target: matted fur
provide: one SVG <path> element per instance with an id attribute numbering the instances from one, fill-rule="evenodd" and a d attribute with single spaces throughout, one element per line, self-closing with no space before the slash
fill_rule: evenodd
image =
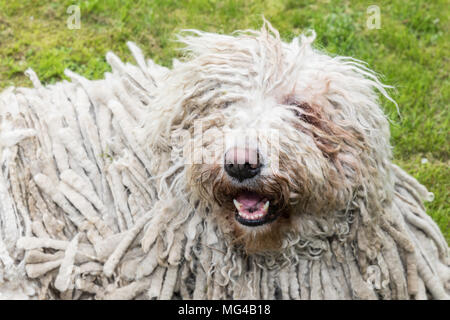
<path id="1" fill-rule="evenodd" d="M 448 298 L 450 273 L 448 246 L 438 227 L 425 212 L 422 201 L 432 200 L 432 195 L 414 179 L 391 162 L 388 121 L 379 106 L 376 90 L 392 101 L 374 73 L 361 62 L 350 57 L 331 57 L 312 48 L 314 35 L 297 37 L 290 43 L 282 42 L 276 30 L 266 23 L 260 31 L 243 31 L 230 36 L 188 30 L 180 39 L 186 46 L 186 60 L 176 62 L 170 70 L 145 60 L 137 46 L 128 43 L 138 65 L 124 64 L 111 52 L 106 56 L 113 69 L 103 80 L 91 81 L 67 71 L 72 82 L 65 81 L 44 87 L 30 69 L 29 74 L 36 88 L 10 88 L 0 94 L 0 298 L 129 299 L 133 298 L 234 299 L 405 299 Z M 277 160 L 264 153 L 267 164 L 261 177 L 245 186 L 271 197 L 282 214 L 276 221 L 255 231 L 241 226 L 233 219 L 232 196 L 242 187 L 228 179 L 221 165 L 223 153 L 234 139 L 217 142 L 217 129 L 233 138 L 245 136 L 250 129 L 258 132 L 258 141 L 276 149 Z M 216 161 L 200 164 L 190 162 L 199 142 L 203 151 L 214 155 Z M 277 144 L 270 138 L 270 128 L 279 133 Z M 202 133 L 195 131 L 196 121 L 201 121 Z"/>

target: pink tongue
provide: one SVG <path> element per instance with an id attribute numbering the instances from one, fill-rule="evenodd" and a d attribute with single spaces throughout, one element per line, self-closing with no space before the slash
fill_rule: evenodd
<path id="1" fill-rule="evenodd" d="M 263 200 L 263 198 L 259 195 L 255 193 L 251 192 L 246 192 L 241 194 L 235 199 L 246 209 L 255 207 L 257 204 Z M 260 206 L 264 206 L 264 203 L 261 203 Z"/>

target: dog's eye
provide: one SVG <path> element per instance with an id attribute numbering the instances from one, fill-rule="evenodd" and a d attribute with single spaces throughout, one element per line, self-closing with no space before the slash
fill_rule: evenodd
<path id="1" fill-rule="evenodd" d="M 291 109 L 297 117 L 307 122 L 309 122 L 307 118 L 308 114 L 310 114 L 312 110 L 311 106 L 307 103 L 305 102 L 301 102 L 297 100 L 292 97 L 288 97 L 284 100 L 283 104 L 289 106 L 289 109 Z"/>
<path id="2" fill-rule="evenodd" d="M 313 109 L 308 103 L 304 102 L 300 102 L 296 100 L 291 98 L 287 98 L 284 103 L 285 105 L 289 106 L 296 116 L 302 120 L 308 123 L 313 123 L 316 116 Z"/>
<path id="3" fill-rule="evenodd" d="M 290 96 L 289 96 L 284 99 L 283 104 L 284 105 L 288 106 L 294 113 L 298 118 L 301 114 L 298 101 L 292 97 Z"/>
<path id="4" fill-rule="evenodd" d="M 223 102 L 221 106 L 222 109 L 224 109 L 228 108 L 231 104 L 233 102 L 229 101 L 225 101 L 227 102 Z"/>
<path id="5" fill-rule="evenodd" d="M 294 112 L 295 116 L 301 118 L 302 116 L 302 114 L 301 109 L 298 104 L 290 104 L 291 107 L 293 107 L 292 110 Z"/>

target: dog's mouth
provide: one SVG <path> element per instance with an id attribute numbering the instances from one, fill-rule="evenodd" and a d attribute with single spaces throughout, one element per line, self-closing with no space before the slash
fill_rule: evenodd
<path id="1" fill-rule="evenodd" d="M 271 202 L 271 199 L 263 195 L 250 191 L 243 191 L 238 194 L 233 200 L 234 205 L 236 209 L 235 219 L 241 224 L 246 226 L 253 227 L 260 226 L 273 221 L 278 217 L 277 211 L 275 207 Z"/>

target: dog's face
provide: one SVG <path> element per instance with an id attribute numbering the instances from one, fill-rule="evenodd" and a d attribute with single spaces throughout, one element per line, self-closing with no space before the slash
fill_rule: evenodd
<path id="1" fill-rule="evenodd" d="M 193 142 L 196 156 L 202 154 L 201 162 L 190 165 L 190 184 L 205 199 L 213 202 L 213 212 L 225 227 L 231 227 L 236 237 L 245 241 L 247 248 L 258 249 L 262 246 L 266 249 L 278 246 L 284 233 L 295 227 L 296 218 L 304 213 L 321 215 L 325 212 L 342 210 L 354 187 L 353 181 L 340 178 L 342 166 L 346 165 L 348 170 L 357 173 L 357 160 L 348 152 L 344 158 L 340 153 L 340 144 L 349 143 L 353 137 L 331 122 L 330 118 L 321 107 L 306 101 L 299 101 L 287 91 L 280 101 L 275 97 L 266 97 L 233 103 L 223 108 L 209 110 L 207 117 L 216 119 L 216 121 L 202 121 L 205 117 L 198 120 L 201 125 Z"/>
<path id="2" fill-rule="evenodd" d="M 307 232 L 308 225 L 302 224 L 302 216 L 325 219 L 349 207 L 354 196 L 364 184 L 363 178 L 372 167 L 368 160 L 383 161 L 376 157 L 384 151 L 376 148 L 388 148 L 385 118 L 379 109 L 372 87 L 379 83 L 365 77 L 370 74 L 354 62 L 330 57 L 313 50 L 309 45 L 312 40 L 307 38 L 287 44 L 264 32 L 256 36 L 227 37 L 205 34 L 201 37 L 184 40 L 193 48 L 196 57 L 174 69 L 175 78 L 184 83 L 183 88 L 182 110 L 178 122 L 178 128 L 189 131 L 189 140 L 184 146 L 183 154 L 189 188 L 205 202 L 223 229 L 234 234 L 237 240 L 242 240 L 248 250 L 263 250 L 276 248 L 288 232 Z M 378 176 L 374 170 L 371 175 Z"/>

